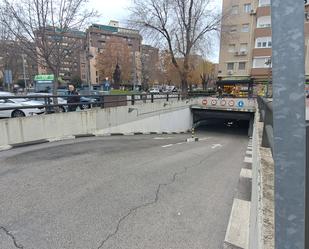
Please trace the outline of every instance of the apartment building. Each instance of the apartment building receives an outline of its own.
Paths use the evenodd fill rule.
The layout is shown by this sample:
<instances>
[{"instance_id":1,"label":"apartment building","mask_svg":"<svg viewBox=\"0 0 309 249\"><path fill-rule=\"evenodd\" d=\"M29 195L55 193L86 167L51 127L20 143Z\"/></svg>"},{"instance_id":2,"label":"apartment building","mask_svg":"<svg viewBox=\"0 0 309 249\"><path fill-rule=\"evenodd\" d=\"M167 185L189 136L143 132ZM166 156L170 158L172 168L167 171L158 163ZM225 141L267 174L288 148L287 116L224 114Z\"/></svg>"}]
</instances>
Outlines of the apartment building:
<instances>
[{"instance_id":1,"label":"apartment building","mask_svg":"<svg viewBox=\"0 0 309 249\"><path fill-rule=\"evenodd\" d=\"M83 82L87 82L86 53L85 49L86 45L86 33L81 31L75 30L70 31L65 33L60 31L58 36L56 36L57 33L52 29L49 33L47 30L47 38L50 43L51 44L55 43L55 39L61 39L60 48L64 55L66 56L62 56L60 71L59 75L63 81L68 82L72 81L72 79L77 77L81 79ZM38 64L38 74L53 74L41 58L42 61ZM38 31L38 35L40 34Z\"/></svg>"},{"instance_id":2,"label":"apartment building","mask_svg":"<svg viewBox=\"0 0 309 249\"><path fill-rule=\"evenodd\" d=\"M95 24L91 25L87 30L87 58L89 58L89 77L91 84L99 84L109 75L103 75L98 71L97 64L97 59L99 54L104 52L106 45L112 38L113 42L126 44L130 51L130 55L129 62L132 66L131 74L132 76L130 82L127 82L131 85L135 84L140 86L142 81L142 71L141 50L142 37L137 30L130 29L119 27L119 22L115 21L110 21L109 25L105 25Z\"/></svg>"},{"instance_id":3,"label":"apartment building","mask_svg":"<svg viewBox=\"0 0 309 249\"><path fill-rule=\"evenodd\" d=\"M222 24L222 28L220 49L219 70L219 84L226 86L228 88L237 85L242 85L252 87L254 94L263 94L266 90L267 83L271 82L272 72L271 66L272 46L271 13L271 0L223 0L223 5L222 10L225 17ZM308 47L309 33L308 12L308 5L305 5L305 20L306 48ZM306 74L309 75L309 65L308 61L309 55L308 50L306 49Z\"/></svg>"}]
</instances>

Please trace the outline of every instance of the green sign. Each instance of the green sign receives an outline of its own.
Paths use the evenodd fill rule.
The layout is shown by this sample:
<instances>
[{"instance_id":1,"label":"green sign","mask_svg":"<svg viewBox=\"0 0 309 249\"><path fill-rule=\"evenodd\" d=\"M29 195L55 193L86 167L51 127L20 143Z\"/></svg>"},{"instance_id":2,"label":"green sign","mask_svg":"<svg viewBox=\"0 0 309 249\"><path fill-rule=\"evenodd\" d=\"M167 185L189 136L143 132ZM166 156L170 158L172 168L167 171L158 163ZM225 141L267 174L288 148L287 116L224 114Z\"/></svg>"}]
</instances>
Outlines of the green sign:
<instances>
[{"instance_id":1,"label":"green sign","mask_svg":"<svg viewBox=\"0 0 309 249\"><path fill-rule=\"evenodd\" d=\"M36 75L34 79L36 80L34 81L53 81L54 79L54 75Z\"/></svg>"}]
</instances>

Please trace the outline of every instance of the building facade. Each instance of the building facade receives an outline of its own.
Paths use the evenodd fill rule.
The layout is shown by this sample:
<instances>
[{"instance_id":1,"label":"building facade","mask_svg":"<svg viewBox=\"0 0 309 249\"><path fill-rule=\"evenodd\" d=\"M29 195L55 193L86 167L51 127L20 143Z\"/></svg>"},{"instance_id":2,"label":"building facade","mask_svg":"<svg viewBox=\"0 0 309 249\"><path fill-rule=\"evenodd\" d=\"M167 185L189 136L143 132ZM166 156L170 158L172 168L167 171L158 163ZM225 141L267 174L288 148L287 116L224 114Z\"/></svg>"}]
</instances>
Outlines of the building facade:
<instances>
[{"instance_id":1,"label":"building facade","mask_svg":"<svg viewBox=\"0 0 309 249\"><path fill-rule=\"evenodd\" d=\"M59 44L59 50L61 53L60 57L61 62L59 74L64 83L72 82L75 79L80 79L83 83L87 82L86 54L86 49L85 51L86 43L86 33L79 31L70 31L64 33L60 32L57 38L62 40ZM44 75L49 74L53 74L42 58L40 60L38 64L38 73ZM56 33L54 31L48 32L47 30L47 41L49 41L51 45L55 43L55 39ZM55 57L59 55L57 50L54 54Z\"/></svg>"},{"instance_id":2,"label":"building facade","mask_svg":"<svg viewBox=\"0 0 309 249\"><path fill-rule=\"evenodd\" d=\"M89 76L89 80L92 85L101 84L104 79L110 75L106 75L98 70L98 61L99 55L106 52L106 48L110 40L121 45L128 47L129 53L129 57L127 61L130 64L131 70L130 69L131 79L125 84L133 86L133 85L140 86L142 83L142 67L141 54L142 50L141 45L142 41L142 37L137 30L130 29L119 27L119 23L116 21L111 21L108 25L92 24L87 30L87 47L86 56L88 59ZM112 64L116 62L112 62L113 58L106 58L110 60ZM122 56L119 54L118 59Z\"/></svg>"},{"instance_id":3,"label":"building facade","mask_svg":"<svg viewBox=\"0 0 309 249\"><path fill-rule=\"evenodd\" d=\"M272 71L271 67L272 45L271 14L271 0L223 0L223 5L222 10L225 17L222 23L219 66L219 82L224 85L250 84L254 91L254 94L263 94L266 90L267 85L271 82ZM308 46L309 34L309 29L308 16L306 13L305 20L306 49ZM306 75L309 75L309 66L308 62L309 58L308 50L306 50ZM308 6L304 8L308 10Z\"/></svg>"},{"instance_id":4,"label":"building facade","mask_svg":"<svg viewBox=\"0 0 309 249\"><path fill-rule=\"evenodd\" d=\"M142 59L141 57L142 63L142 80L143 88L147 90L150 86L159 84L160 75L159 68L160 67L159 63L159 49L148 45L142 45Z\"/></svg>"}]
</instances>

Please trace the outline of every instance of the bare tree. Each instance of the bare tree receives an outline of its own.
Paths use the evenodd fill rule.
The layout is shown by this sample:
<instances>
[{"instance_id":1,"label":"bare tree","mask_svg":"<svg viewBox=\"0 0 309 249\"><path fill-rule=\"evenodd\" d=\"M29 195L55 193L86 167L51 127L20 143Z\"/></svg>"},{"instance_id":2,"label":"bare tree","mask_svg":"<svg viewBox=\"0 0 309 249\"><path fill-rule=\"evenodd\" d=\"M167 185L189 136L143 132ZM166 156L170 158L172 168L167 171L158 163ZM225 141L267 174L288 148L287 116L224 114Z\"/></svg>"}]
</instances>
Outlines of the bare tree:
<instances>
[{"instance_id":1,"label":"bare tree","mask_svg":"<svg viewBox=\"0 0 309 249\"><path fill-rule=\"evenodd\" d=\"M120 68L121 72L121 82L127 83L130 81L132 68L132 59L130 47L128 45L124 40L117 37L111 37L106 43L104 47L97 56L96 61L96 67L99 73L100 78L109 77L107 78L113 79L113 75L115 71L117 64ZM116 84L114 86L117 90L120 85Z\"/></svg>"},{"instance_id":2,"label":"bare tree","mask_svg":"<svg viewBox=\"0 0 309 249\"><path fill-rule=\"evenodd\" d=\"M1 17L0 22L4 26L9 30L11 35L23 51L30 57L37 60L38 64L49 69L54 75L54 81L53 94L56 95L60 70L65 60L69 55L82 46L81 39L75 39L80 35L79 30L83 29L89 20L97 15L93 10L88 11L85 7L87 0L3 0L0 13Z\"/></svg>"},{"instance_id":3,"label":"bare tree","mask_svg":"<svg viewBox=\"0 0 309 249\"><path fill-rule=\"evenodd\" d=\"M134 0L134 4L131 10L132 14L131 22L139 27L145 33L151 36L155 36L157 41L159 40L168 50L171 55L171 60L181 79L182 88L183 92L187 93L189 70L190 72L190 55L198 50L200 50L207 41L209 42L212 35L219 30L221 21L221 15L215 11L213 6L210 0ZM181 57L183 60L183 67L178 62L176 57Z\"/></svg>"}]
</instances>

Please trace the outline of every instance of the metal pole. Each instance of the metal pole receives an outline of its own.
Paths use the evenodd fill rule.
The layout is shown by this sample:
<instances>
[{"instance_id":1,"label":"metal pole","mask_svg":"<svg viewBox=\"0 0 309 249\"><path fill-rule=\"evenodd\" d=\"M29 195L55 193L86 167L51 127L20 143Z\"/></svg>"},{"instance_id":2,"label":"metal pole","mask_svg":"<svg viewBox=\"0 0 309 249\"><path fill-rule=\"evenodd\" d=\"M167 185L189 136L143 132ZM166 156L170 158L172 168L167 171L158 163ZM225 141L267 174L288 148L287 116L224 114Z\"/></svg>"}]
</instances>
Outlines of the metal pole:
<instances>
[{"instance_id":1,"label":"metal pole","mask_svg":"<svg viewBox=\"0 0 309 249\"><path fill-rule=\"evenodd\" d=\"M134 75L133 76L133 91L135 91L136 83L136 52L134 48L133 49L133 68L134 66L133 71Z\"/></svg>"},{"instance_id":2,"label":"metal pole","mask_svg":"<svg viewBox=\"0 0 309 249\"><path fill-rule=\"evenodd\" d=\"M305 185L306 167L305 163L306 155L305 110L305 92L304 84L305 80L304 35L304 0L272 0L272 48L273 84L274 148L275 174L275 249L305 249Z\"/></svg>"},{"instance_id":3,"label":"metal pole","mask_svg":"<svg viewBox=\"0 0 309 249\"><path fill-rule=\"evenodd\" d=\"M29 89L29 86L27 86L26 76L25 67L25 55L24 54L20 55L22 56L22 60L23 70L23 77L26 90L27 89Z\"/></svg>"},{"instance_id":4,"label":"metal pole","mask_svg":"<svg viewBox=\"0 0 309 249\"><path fill-rule=\"evenodd\" d=\"M308 212L309 208L309 171L307 170L309 167L309 149L308 151L309 145L309 123L307 120L306 125L306 208L305 227L305 248L308 248L309 246L309 216Z\"/></svg>"}]
</instances>

